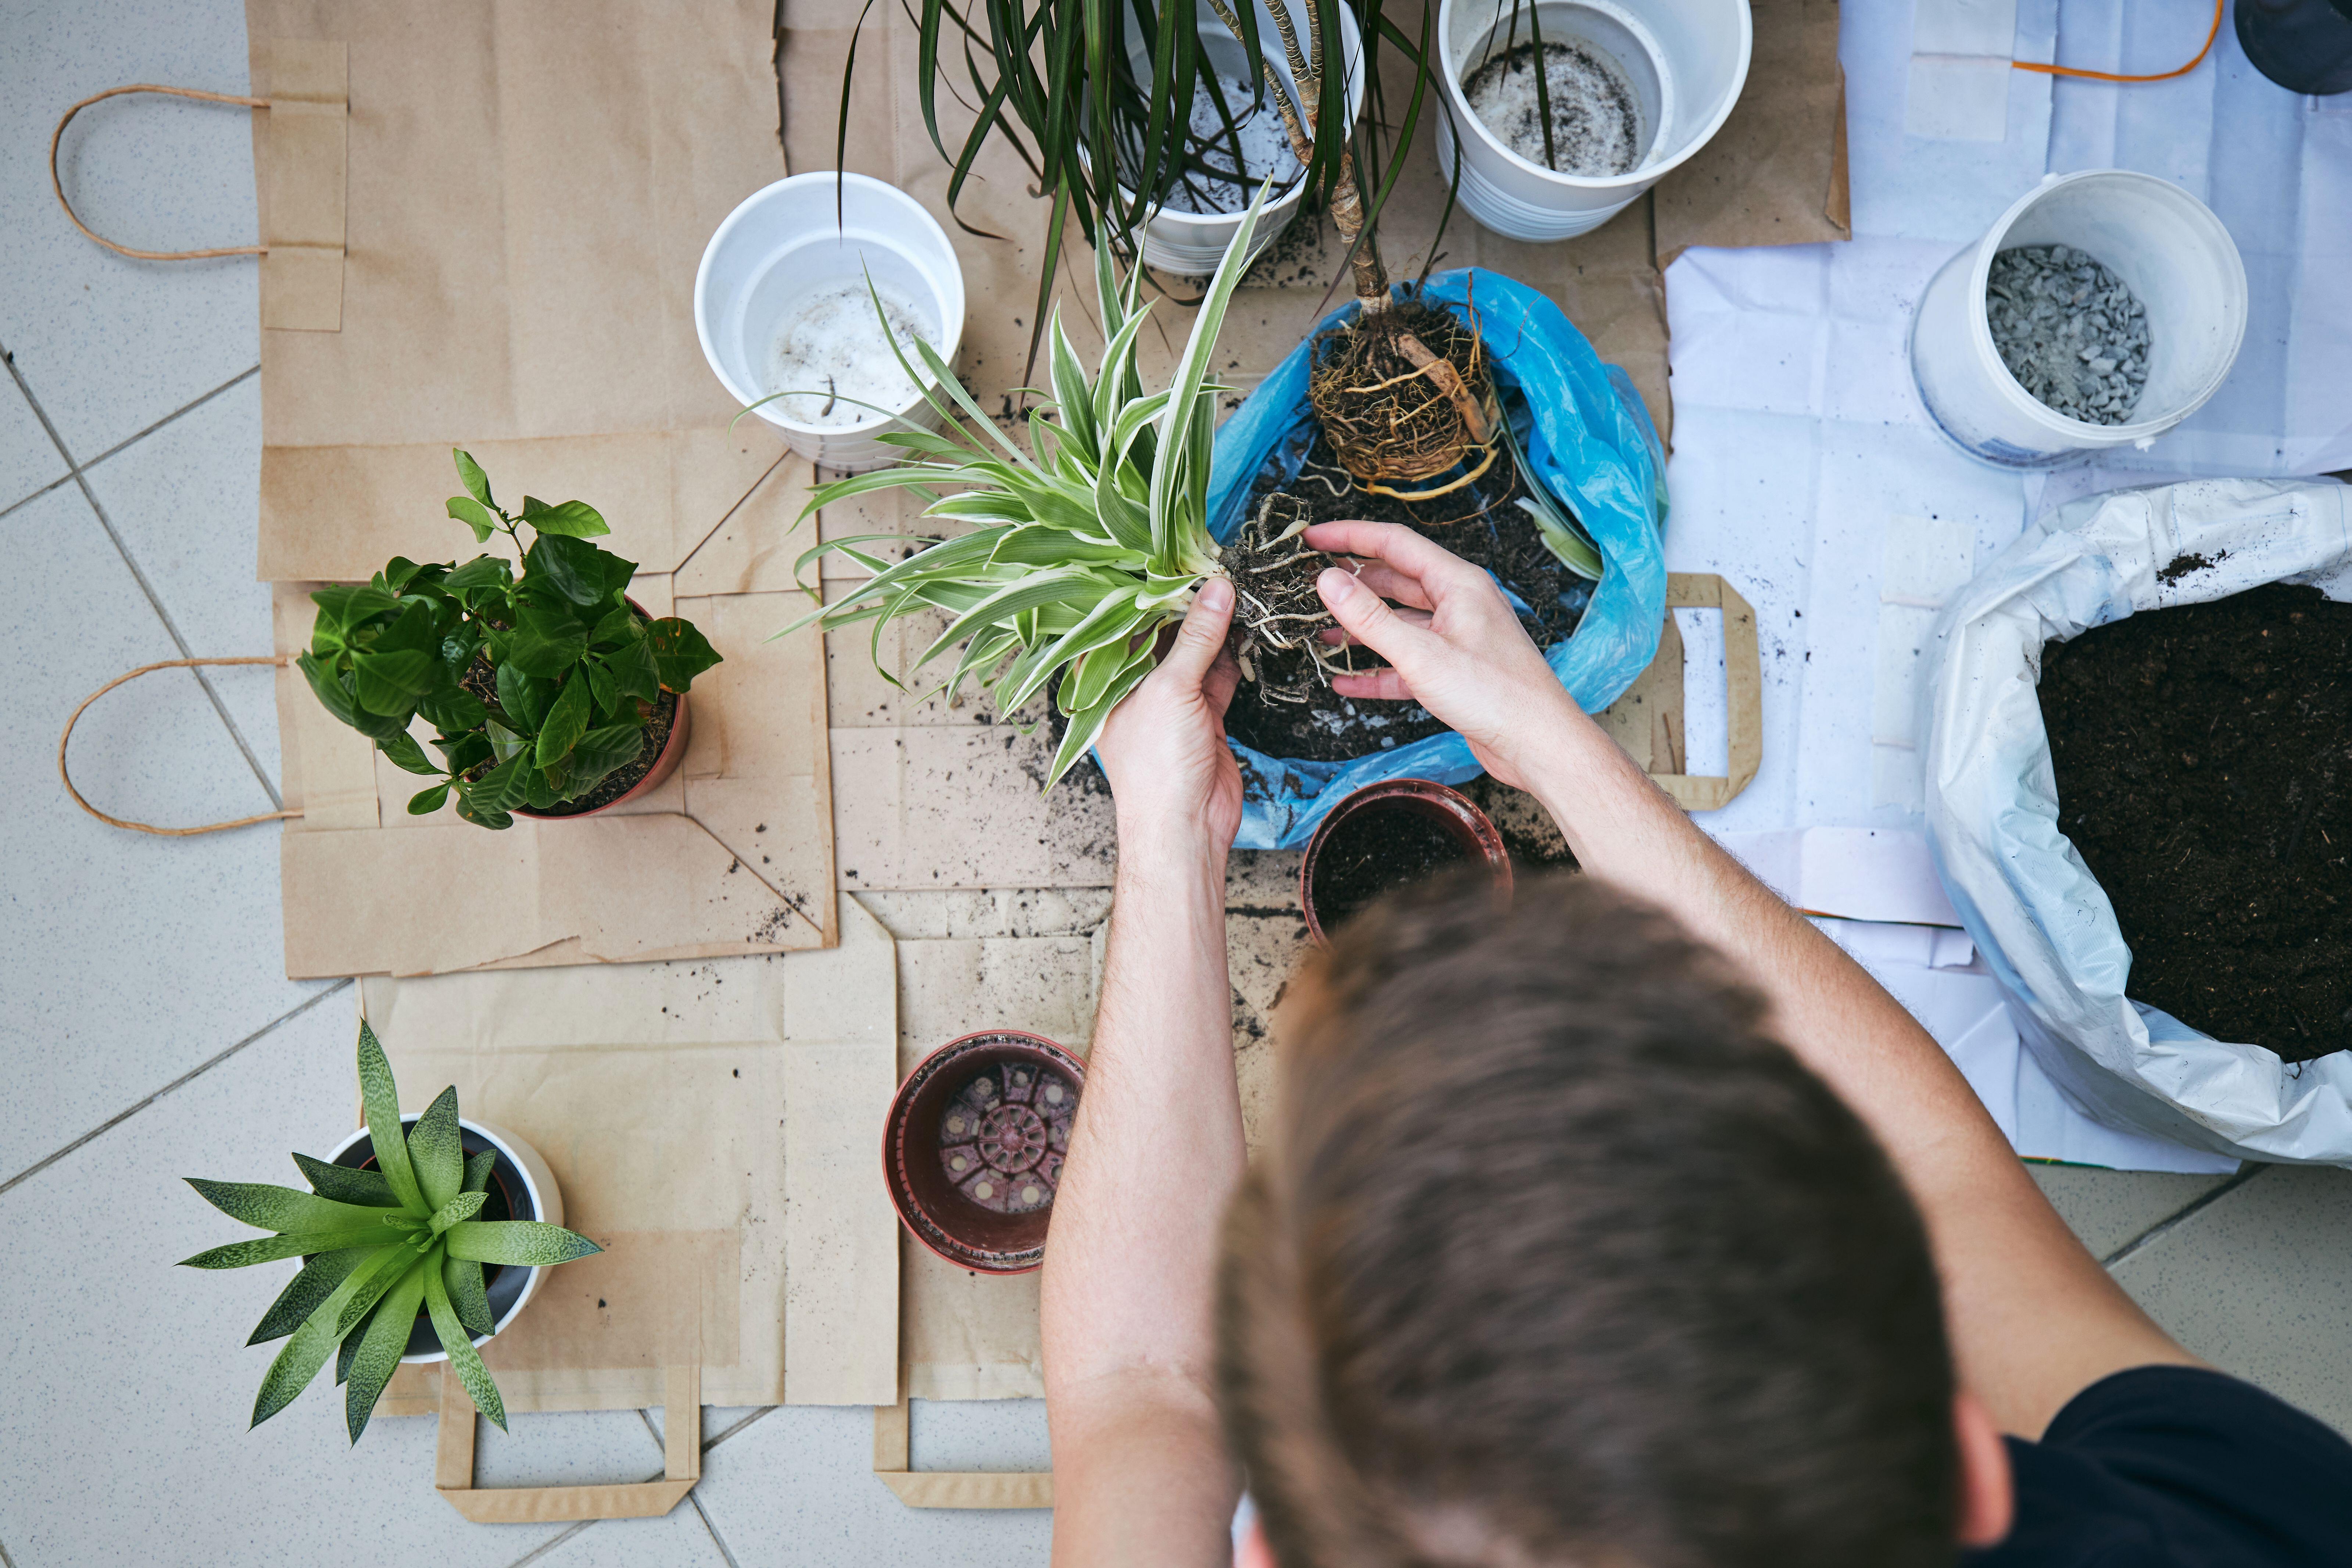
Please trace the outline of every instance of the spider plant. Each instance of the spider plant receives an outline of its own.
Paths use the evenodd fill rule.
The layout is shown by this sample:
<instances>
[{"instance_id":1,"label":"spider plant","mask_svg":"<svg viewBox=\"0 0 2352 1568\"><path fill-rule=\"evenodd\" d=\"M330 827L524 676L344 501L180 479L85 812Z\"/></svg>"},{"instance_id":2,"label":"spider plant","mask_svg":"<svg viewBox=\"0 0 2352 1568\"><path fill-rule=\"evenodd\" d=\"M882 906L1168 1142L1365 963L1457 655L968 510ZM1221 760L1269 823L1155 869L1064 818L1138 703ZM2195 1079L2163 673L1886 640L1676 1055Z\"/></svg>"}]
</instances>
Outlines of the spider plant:
<instances>
[{"instance_id":1,"label":"spider plant","mask_svg":"<svg viewBox=\"0 0 2352 1568\"><path fill-rule=\"evenodd\" d=\"M1403 167L1387 150L1412 145L1434 54L1434 6L1423 8L1415 37L1384 14L1384 0L1301 0L1308 21L1303 43L1285 0L1267 0L1295 92L1274 68L1253 0L1204 0L1242 47L1252 85L1247 103L1231 101L1202 48L1197 0L982 0L978 18L947 0L901 0L918 26L917 96L926 131L951 168L946 197L953 213L982 149L995 136L1013 149L1050 201L1030 359L1041 344L1069 219L1089 246L1135 258L1137 228L1181 188L1205 178L1247 189L1265 175L1243 162L1237 120L1271 103L1281 118L1309 196L1328 203L1354 263L1359 297L1384 303L1388 287L1370 227ZM1383 103L1380 58L1387 47L1412 63L1414 85L1402 121L1391 121ZM866 0L850 46L840 100L836 166L845 166L857 38L875 0ZM951 150L940 128L938 98L942 86L973 110L970 128ZM1339 7L1354 5L1362 41L1360 59L1344 58ZM1362 71L1368 112L1360 128L1348 113L1349 72ZM1204 94L1214 109L1206 135L1192 131L1192 108Z\"/></svg>"},{"instance_id":2,"label":"spider plant","mask_svg":"<svg viewBox=\"0 0 2352 1568\"><path fill-rule=\"evenodd\" d=\"M909 542L898 534L863 534L821 544L800 556L795 572L835 553L874 574L837 601L811 612L775 635L814 624L831 629L870 621L877 668L882 628L906 615L945 609L950 623L916 659L910 675L961 644L963 652L941 688L951 694L969 678L991 691L1000 711L1010 715L1060 675L1056 703L1068 723L1050 767L1047 788L1087 752L1112 710L1156 665L1158 630L1185 615L1197 584L1212 574L1234 577L1244 633L1293 646L1312 635L1294 628L1323 617L1297 546L1271 558L1263 541L1223 549L1209 532L1206 504L1217 386L1209 380L1210 358L1270 185L1261 186L1209 288L1170 386L1146 395L1135 366L1135 343L1150 308L1138 303L1138 273L1118 284L1107 249L1096 251L1097 281L1108 342L1094 377L1087 377L1056 311L1049 325L1051 403L1028 414L1032 451L1025 451L984 414L929 343L914 342L928 376L906 368L946 421L943 432L908 431L878 437L916 455L916 460L817 487L802 515L871 491L905 488L926 500L925 516L979 523L973 532L932 541L895 564L874 550ZM1256 592L1249 572L1282 567L1304 588L1310 609Z\"/></svg>"},{"instance_id":3,"label":"spider plant","mask_svg":"<svg viewBox=\"0 0 2352 1568\"><path fill-rule=\"evenodd\" d=\"M335 1353L338 1382L346 1384L346 1431L356 1444L402 1356L421 1308L477 1409L505 1429L503 1402L471 1339L494 1332L482 1265L553 1266L602 1251L595 1242L555 1225L531 1221L480 1221L497 1151L464 1154L455 1087L445 1089L404 1134L394 1080L379 1042L363 1020L359 1033L357 1069L376 1169L352 1169L294 1154L311 1191L259 1184L188 1180L200 1195L230 1216L273 1235L212 1248L183 1260L184 1266L217 1270L299 1257L305 1264L268 1310L247 1343L290 1337L267 1373L251 1415L256 1426L294 1400Z\"/></svg>"}]
</instances>

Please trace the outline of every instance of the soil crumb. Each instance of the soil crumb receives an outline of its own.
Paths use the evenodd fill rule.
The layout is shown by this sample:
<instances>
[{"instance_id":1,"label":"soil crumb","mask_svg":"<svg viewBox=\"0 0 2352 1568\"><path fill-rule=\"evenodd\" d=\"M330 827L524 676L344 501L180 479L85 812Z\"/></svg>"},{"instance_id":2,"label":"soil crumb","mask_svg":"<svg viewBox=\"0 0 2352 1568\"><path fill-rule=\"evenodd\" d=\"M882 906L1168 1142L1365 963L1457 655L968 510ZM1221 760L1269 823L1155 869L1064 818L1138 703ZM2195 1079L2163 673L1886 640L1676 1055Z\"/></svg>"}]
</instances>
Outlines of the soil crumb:
<instances>
[{"instance_id":1,"label":"soil crumb","mask_svg":"<svg viewBox=\"0 0 2352 1568\"><path fill-rule=\"evenodd\" d=\"M1327 932L1336 932L1347 921L1385 893L1405 887L1469 861L1472 855L1458 837L1425 809L1402 802L1360 810L1334 826L1318 855L1311 891L1319 921Z\"/></svg>"},{"instance_id":2,"label":"soil crumb","mask_svg":"<svg viewBox=\"0 0 2352 1568\"><path fill-rule=\"evenodd\" d=\"M1584 43L1544 43L1544 95L1549 102L1551 132L1549 160L1534 64L1536 47L1530 40L1490 58L1464 80L1464 95L1474 113L1513 153L1537 165L1578 177L1606 178L1631 173L1643 155L1643 127L1633 92L1618 62Z\"/></svg>"},{"instance_id":3,"label":"soil crumb","mask_svg":"<svg viewBox=\"0 0 2352 1568\"><path fill-rule=\"evenodd\" d=\"M2228 558L2228 552L2218 552L2210 558L2198 553L2184 553L2178 556L2157 573L2157 582L2168 586L2176 584L2194 574L2213 568Z\"/></svg>"},{"instance_id":4,"label":"soil crumb","mask_svg":"<svg viewBox=\"0 0 2352 1568\"><path fill-rule=\"evenodd\" d=\"M2352 1047L2352 605L2326 601L2315 588L2272 584L2214 602L2146 612L2044 647L2039 697L2055 762L2060 824L2110 900L2132 954L2127 994L2221 1039L2261 1046L2294 1063Z\"/></svg>"}]
</instances>

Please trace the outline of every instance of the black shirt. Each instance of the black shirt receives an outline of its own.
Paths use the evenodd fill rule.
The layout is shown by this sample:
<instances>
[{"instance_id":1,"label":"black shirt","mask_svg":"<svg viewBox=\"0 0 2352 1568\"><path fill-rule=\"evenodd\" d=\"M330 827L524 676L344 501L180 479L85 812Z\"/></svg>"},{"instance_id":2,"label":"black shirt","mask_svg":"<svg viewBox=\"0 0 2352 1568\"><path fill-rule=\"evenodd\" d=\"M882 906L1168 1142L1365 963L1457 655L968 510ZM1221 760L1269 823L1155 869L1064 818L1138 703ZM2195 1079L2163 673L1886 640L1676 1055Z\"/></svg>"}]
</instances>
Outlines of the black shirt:
<instances>
[{"instance_id":1,"label":"black shirt","mask_svg":"<svg viewBox=\"0 0 2352 1568\"><path fill-rule=\"evenodd\" d=\"M2352 1444L2318 1420L2235 1378L2200 1367L2149 1366L2116 1373L2091 1385L2067 1403L2039 1443L2008 1438L2018 1500L2014 1527L2000 1545L1963 1554L1968 1568L2337 1568L2352 1563Z\"/></svg>"}]
</instances>

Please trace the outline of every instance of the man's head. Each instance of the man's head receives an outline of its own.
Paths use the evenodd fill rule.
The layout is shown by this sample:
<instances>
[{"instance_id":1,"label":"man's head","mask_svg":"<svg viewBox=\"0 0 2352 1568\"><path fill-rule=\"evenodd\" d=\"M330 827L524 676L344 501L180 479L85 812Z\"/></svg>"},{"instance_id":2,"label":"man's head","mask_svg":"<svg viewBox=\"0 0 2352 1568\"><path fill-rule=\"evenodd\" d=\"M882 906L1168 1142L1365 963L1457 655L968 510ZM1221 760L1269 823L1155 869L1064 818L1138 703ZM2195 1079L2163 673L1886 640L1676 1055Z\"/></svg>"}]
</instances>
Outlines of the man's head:
<instances>
[{"instance_id":1,"label":"man's head","mask_svg":"<svg viewBox=\"0 0 2352 1568\"><path fill-rule=\"evenodd\" d=\"M1424 1563L1590 1568L1902 1568L1950 1561L1962 1503L1952 1375L1934 1270L1921 1223L1888 1160L1844 1104L1762 1030L1762 1002L1667 918L1580 877L1523 885L1514 903L1464 887L1375 910L1349 927L1304 980L1308 999L1292 1013L1276 1124L1232 1215L1220 1302L1221 1375L1228 1426L1281 1568L1374 1568Z\"/></svg>"}]
</instances>

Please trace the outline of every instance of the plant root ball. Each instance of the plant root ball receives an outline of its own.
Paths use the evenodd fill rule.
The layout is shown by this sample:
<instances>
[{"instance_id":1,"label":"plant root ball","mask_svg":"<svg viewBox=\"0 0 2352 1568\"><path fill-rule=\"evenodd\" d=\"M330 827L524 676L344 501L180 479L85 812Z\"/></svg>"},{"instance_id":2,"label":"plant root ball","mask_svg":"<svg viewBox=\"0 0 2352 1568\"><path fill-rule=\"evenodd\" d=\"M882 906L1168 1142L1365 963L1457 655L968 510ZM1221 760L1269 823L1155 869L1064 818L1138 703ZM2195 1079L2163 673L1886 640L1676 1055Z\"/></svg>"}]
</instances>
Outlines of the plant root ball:
<instances>
[{"instance_id":1,"label":"plant root ball","mask_svg":"<svg viewBox=\"0 0 2352 1568\"><path fill-rule=\"evenodd\" d=\"M1450 310L1410 296L1320 335L1314 345L1308 391L1313 410L1342 466L1363 489L1412 500L1427 499L1407 489L1469 462L1480 472L1492 461L1497 410L1474 313L1468 321Z\"/></svg>"}]
</instances>

